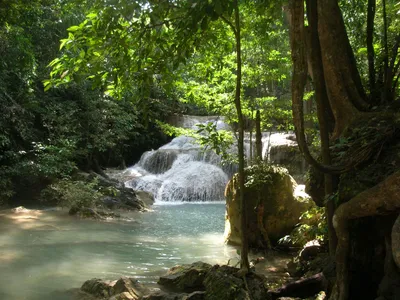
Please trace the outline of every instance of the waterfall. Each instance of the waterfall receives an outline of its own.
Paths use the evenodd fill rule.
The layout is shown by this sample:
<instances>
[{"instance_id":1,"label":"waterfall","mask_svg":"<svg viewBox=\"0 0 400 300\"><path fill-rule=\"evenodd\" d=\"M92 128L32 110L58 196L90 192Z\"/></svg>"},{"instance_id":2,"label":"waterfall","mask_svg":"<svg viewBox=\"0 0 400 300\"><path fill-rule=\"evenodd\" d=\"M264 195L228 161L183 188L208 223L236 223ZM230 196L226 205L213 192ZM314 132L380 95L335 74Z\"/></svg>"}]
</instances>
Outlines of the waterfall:
<instances>
[{"instance_id":1,"label":"waterfall","mask_svg":"<svg viewBox=\"0 0 400 300\"><path fill-rule=\"evenodd\" d=\"M232 164L222 165L221 158L211 150L204 150L192 137L180 136L175 138L170 142L156 150L148 151L143 154L139 162L125 171L134 178L125 183L126 186L138 190L142 190L150 192L154 195L156 202L215 201L224 200L224 190L229 179L237 170L237 166ZM181 116L176 116L170 122L176 126L195 129L197 124L202 123L214 122L218 129L232 130L222 119L217 117ZM263 149L263 159L270 161L274 161L270 154L272 148L276 146L297 144L290 138L291 134L279 133L269 133L265 132L262 137ZM250 157L250 136L246 134L245 144L246 156ZM255 141L253 137L253 151L255 151ZM232 151L236 151L234 146Z\"/></svg>"},{"instance_id":2,"label":"waterfall","mask_svg":"<svg viewBox=\"0 0 400 300\"><path fill-rule=\"evenodd\" d=\"M137 164L126 171L136 175L137 177L126 182L126 186L139 190L151 192L155 197L156 201L166 202L177 201L183 202L188 201L220 201L224 199L224 190L229 178L227 174L221 166L221 158L212 151L205 151L193 138L185 136L180 136L175 138L169 143L155 150L145 152Z\"/></svg>"}]
</instances>

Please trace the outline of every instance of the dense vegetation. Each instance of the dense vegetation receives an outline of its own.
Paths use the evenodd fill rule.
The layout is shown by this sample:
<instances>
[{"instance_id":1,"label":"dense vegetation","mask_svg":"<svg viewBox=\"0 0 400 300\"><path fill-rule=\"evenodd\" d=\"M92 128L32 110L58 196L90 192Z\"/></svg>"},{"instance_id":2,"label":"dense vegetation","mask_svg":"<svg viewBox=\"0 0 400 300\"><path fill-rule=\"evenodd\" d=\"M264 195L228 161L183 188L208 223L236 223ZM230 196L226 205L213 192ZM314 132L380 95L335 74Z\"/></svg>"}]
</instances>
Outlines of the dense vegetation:
<instances>
[{"instance_id":1,"label":"dense vegetation","mask_svg":"<svg viewBox=\"0 0 400 300\"><path fill-rule=\"evenodd\" d=\"M159 145L165 139L160 130L170 114L196 110L201 113L222 115L238 129L239 183L244 186L244 168L243 133L254 129L258 114L263 129L276 128L295 129L300 149L309 163L324 177L322 194L327 200L330 254L336 255L337 283L332 297L343 300L349 298L349 220L367 216L398 213L400 206L396 187L389 191L391 198L388 202L379 183L393 184L398 177L398 159L392 153L397 149L400 65L399 52L400 40L399 3L392 0L337 1L333 0L309 1L225 1L221 0L199 1L137 1L111 0L99 1L49 0L35 1L9 0L2 3L0 9L0 104L2 115L0 122L0 200L7 200L25 196L16 191L37 192L55 180L71 176L76 169L93 170L102 174L102 167L131 163L143 150ZM346 198L342 196L341 189L345 184L346 174L381 162L382 154L392 158L393 168L386 169L364 188L374 196L361 198L356 194ZM311 128L319 130L320 158L314 157L309 149ZM246 235L243 231L241 271L248 272ZM356 215L349 213L357 203L363 207ZM288 105L291 97L293 110L293 128ZM221 138L210 140L217 150ZM332 221L336 210L336 229ZM359 122L372 119L377 122ZM364 207L362 201L371 201Z\"/></svg>"}]
</instances>

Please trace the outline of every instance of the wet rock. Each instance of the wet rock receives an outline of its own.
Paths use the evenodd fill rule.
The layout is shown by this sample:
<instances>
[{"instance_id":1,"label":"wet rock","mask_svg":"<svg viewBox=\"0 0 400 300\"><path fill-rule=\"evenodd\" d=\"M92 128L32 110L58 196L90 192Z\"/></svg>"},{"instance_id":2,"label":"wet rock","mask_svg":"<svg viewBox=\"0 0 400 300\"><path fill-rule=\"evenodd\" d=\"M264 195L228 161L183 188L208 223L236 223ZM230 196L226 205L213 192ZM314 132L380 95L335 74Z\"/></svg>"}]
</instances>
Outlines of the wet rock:
<instances>
[{"instance_id":1,"label":"wet rock","mask_svg":"<svg viewBox=\"0 0 400 300\"><path fill-rule=\"evenodd\" d=\"M113 293L116 294L129 294L134 298L125 298L128 299L139 299L150 292L150 290L146 287L133 278L122 277L117 281L113 287ZM118 299L126 299L124 298L115 298Z\"/></svg>"},{"instance_id":2,"label":"wet rock","mask_svg":"<svg viewBox=\"0 0 400 300\"><path fill-rule=\"evenodd\" d=\"M108 298L113 295L113 286L115 283L115 281L104 281L100 279L95 278L87 281L82 285L81 290L82 291L97 297Z\"/></svg>"},{"instance_id":3,"label":"wet rock","mask_svg":"<svg viewBox=\"0 0 400 300\"><path fill-rule=\"evenodd\" d=\"M103 210L94 208L84 207L72 206L69 211L69 215L75 215L81 218L90 218L98 220L105 220L109 218L119 218L120 216L121 215L111 212L107 212Z\"/></svg>"},{"instance_id":4,"label":"wet rock","mask_svg":"<svg viewBox=\"0 0 400 300\"><path fill-rule=\"evenodd\" d=\"M311 199L306 193L298 191L296 183L285 168L269 165L255 165L245 169L246 179L246 184L244 195L246 202L246 208L248 219L248 226L247 230L248 236L249 246L255 248L265 248L267 244L264 236L266 231L271 242L275 242L280 238L290 233L293 228L297 224L302 213L313 206ZM225 191L226 201L226 214L225 237L229 243L239 245L241 242L240 238L241 230L238 184L238 177L236 174L228 184ZM259 226L259 218L262 219L264 234ZM260 211L262 212L261 217L259 215ZM259 207L263 207L262 211Z\"/></svg>"},{"instance_id":5,"label":"wet rock","mask_svg":"<svg viewBox=\"0 0 400 300\"><path fill-rule=\"evenodd\" d=\"M201 262L196 262L190 265L175 266L168 271L167 275L160 277L158 284L162 285L172 290L180 292L187 292L200 291L205 289L203 283L206 273L211 269L211 265Z\"/></svg>"},{"instance_id":6,"label":"wet rock","mask_svg":"<svg viewBox=\"0 0 400 300\"><path fill-rule=\"evenodd\" d=\"M149 193L151 192L141 191L135 191L136 196L139 200L143 202L148 206L150 206L154 204L155 200L153 194Z\"/></svg>"},{"instance_id":7,"label":"wet rock","mask_svg":"<svg viewBox=\"0 0 400 300\"><path fill-rule=\"evenodd\" d=\"M132 278L123 277L116 281L112 281L97 279L96 278L86 281L82 286L80 290L85 293L95 297L98 299L119 300L138 300L150 292L148 288L139 283L136 279Z\"/></svg>"}]
</instances>

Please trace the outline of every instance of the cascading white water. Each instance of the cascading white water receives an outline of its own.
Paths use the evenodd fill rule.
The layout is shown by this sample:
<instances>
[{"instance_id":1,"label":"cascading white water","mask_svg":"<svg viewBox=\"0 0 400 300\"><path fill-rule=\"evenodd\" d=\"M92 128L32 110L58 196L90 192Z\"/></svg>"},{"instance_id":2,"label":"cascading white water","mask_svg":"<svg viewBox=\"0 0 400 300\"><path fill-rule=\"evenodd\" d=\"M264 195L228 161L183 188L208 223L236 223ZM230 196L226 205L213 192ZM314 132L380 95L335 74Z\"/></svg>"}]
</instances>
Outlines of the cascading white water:
<instances>
[{"instance_id":1,"label":"cascading white water","mask_svg":"<svg viewBox=\"0 0 400 300\"><path fill-rule=\"evenodd\" d=\"M224 189L229 179L237 170L236 165L222 165L220 156L216 155L213 150L204 150L192 137L180 136L156 150L145 152L138 163L125 171L135 177L126 182L126 186L139 190L151 192L155 197L156 202L215 201L224 200ZM230 129L230 126L223 122L223 119L216 117L178 116L171 122L176 126L195 129L199 123L215 122L217 129ZM289 139L290 134L278 133L263 133L262 141L263 145L263 158L270 161L269 150L275 145L295 143ZM245 145L246 155L250 159L250 142L249 135L246 135ZM255 152L254 137L251 142L253 144L252 151Z\"/></svg>"},{"instance_id":2,"label":"cascading white water","mask_svg":"<svg viewBox=\"0 0 400 300\"><path fill-rule=\"evenodd\" d=\"M216 201L223 200L225 186L228 181L228 175L220 168L221 158L212 151L205 151L197 144L192 137L181 136L174 139L169 143L161 147L157 150L149 151L143 154L139 162L128 171L139 176L125 183L127 186L139 190L144 190L152 193L158 202L185 201Z\"/></svg>"}]
</instances>

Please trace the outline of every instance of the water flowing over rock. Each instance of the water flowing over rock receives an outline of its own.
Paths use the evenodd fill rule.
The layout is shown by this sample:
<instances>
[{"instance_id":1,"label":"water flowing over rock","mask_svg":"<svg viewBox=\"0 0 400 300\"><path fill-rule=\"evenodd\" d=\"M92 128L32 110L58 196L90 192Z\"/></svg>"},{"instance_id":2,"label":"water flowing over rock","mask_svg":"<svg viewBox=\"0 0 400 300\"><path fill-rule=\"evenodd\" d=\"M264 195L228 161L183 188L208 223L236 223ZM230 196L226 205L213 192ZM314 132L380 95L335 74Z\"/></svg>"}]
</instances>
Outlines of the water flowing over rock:
<instances>
[{"instance_id":1,"label":"water flowing over rock","mask_svg":"<svg viewBox=\"0 0 400 300\"><path fill-rule=\"evenodd\" d=\"M181 136L174 139L169 143L157 150L144 153L139 163L127 171L138 175L138 177L125 183L126 185L137 190L142 190L150 192L155 196L156 201L212 201L224 199L223 191L225 186L228 181L228 176L220 166L221 158L211 151L204 151L191 137Z\"/></svg>"},{"instance_id":2,"label":"water flowing over rock","mask_svg":"<svg viewBox=\"0 0 400 300\"><path fill-rule=\"evenodd\" d=\"M157 202L212 201L224 201L224 190L228 181L237 171L237 166L233 164L222 164L221 157L211 150L204 149L192 137L180 136L156 150L145 152L138 163L125 171L125 175L134 177L125 183L127 187L152 193ZM271 151L275 147L298 147L293 140L293 134L275 133L263 133L263 157L272 162L279 163L285 159L287 163L293 156L292 151L286 151L287 155L276 155L272 156ZM224 122L223 118L210 116L174 116L170 121L173 125L185 128L197 129L197 124L204 124L212 122L216 125L217 129L232 130L230 126ZM251 139L248 133L245 142L246 156L248 160L255 157L255 137ZM236 154L236 146L232 146L231 152ZM283 153L280 149L278 154Z\"/></svg>"}]
</instances>

